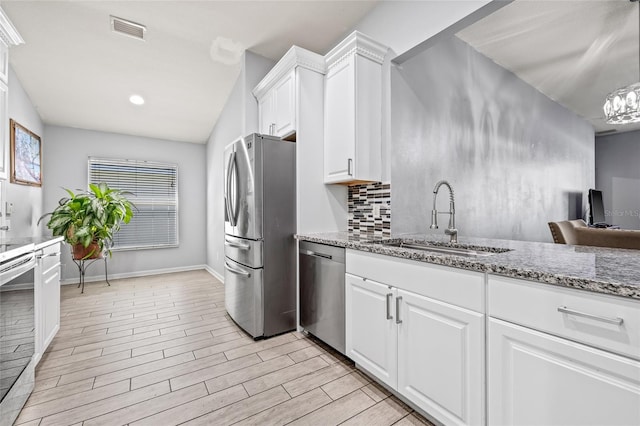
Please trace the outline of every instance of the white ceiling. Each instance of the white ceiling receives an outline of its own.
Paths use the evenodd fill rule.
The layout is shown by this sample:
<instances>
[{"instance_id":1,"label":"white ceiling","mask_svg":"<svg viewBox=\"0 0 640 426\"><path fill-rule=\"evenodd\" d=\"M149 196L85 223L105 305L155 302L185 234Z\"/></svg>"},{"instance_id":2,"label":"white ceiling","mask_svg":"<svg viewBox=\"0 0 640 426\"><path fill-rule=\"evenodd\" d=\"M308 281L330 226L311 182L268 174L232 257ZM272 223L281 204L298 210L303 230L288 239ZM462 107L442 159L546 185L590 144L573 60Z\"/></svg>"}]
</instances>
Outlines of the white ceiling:
<instances>
[{"instance_id":1,"label":"white ceiling","mask_svg":"<svg viewBox=\"0 0 640 426\"><path fill-rule=\"evenodd\" d=\"M2 1L2 7L27 43L10 49L10 63L45 123L50 124L197 143L205 143L241 70L239 64L227 65L213 61L210 52L212 43L218 36L233 40L252 52L277 60L294 44L321 54L325 53L376 5L377 1L93 1L21 1ZM110 32L110 15L140 23L147 26L146 42ZM127 99L134 93L142 95L147 102L142 106L133 106Z\"/></svg>"},{"instance_id":2,"label":"white ceiling","mask_svg":"<svg viewBox=\"0 0 640 426\"><path fill-rule=\"evenodd\" d=\"M626 131L640 129L640 125L608 125L604 122L602 107L606 95L613 90L639 81L638 4L623 0L589 0L553 1L517 0L457 34L463 40L549 97L591 122L597 132L611 130Z\"/></svg>"}]
</instances>

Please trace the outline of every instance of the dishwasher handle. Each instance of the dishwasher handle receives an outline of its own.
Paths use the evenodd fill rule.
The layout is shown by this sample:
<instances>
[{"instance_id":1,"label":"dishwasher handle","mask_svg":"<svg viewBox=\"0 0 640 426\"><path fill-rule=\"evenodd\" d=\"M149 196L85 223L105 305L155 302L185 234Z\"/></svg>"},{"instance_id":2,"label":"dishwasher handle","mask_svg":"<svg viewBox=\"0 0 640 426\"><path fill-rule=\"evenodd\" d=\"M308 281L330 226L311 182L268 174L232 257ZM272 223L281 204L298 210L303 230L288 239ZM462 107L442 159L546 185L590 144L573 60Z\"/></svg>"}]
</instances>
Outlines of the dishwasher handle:
<instances>
[{"instance_id":1,"label":"dishwasher handle","mask_svg":"<svg viewBox=\"0 0 640 426\"><path fill-rule=\"evenodd\" d=\"M321 253L309 250L300 250L301 253L306 255L318 257L330 260L334 259L333 258L333 256L326 254Z\"/></svg>"}]
</instances>

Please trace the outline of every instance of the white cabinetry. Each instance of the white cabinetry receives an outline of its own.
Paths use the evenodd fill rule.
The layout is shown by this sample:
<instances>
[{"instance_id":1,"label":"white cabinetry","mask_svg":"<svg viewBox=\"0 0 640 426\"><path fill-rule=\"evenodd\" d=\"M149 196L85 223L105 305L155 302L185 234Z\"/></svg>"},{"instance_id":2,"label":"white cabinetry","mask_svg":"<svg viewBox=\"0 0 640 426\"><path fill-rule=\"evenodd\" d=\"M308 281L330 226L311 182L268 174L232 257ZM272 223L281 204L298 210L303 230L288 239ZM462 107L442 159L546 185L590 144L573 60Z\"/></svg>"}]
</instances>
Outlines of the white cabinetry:
<instances>
[{"instance_id":1,"label":"white cabinetry","mask_svg":"<svg viewBox=\"0 0 640 426\"><path fill-rule=\"evenodd\" d=\"M327 72L325 78L324 141L324 157L325 183L346 183L362 181L380 181L382 177L382 160L383 62L388 49L384 46L356 31L349 36L326 55Z\"/></svg>"},{"instance_id":2,"label":"white cabinetry","mask_svg":"<svg viewBox=\"0 0 640 426\"><path fill-rule=\"evenodd\" d=\"M395 388L397 384L397 327L391 314L393 309L391 305L397 294L397 290L389 286L347 273L346 278L346 347L347 355L363 368L389 386Z\"/></svg>"},{"instance_id":3,"label":"white cabinetry","mask_svg":"<svg viewBox=\"0 0 640 426\"><path fill-rule=\"evenodd\" d=\"M440 422L457 425L482 424L484 419L484 316L482 312L484 284L484 275L450 268L348 250L346 264L347 271L346 308L346 351L359 367L371 374ZM467 291L458 294L459 288Z\"/></svg>"},{"instance_id":4,"label":"white cabinetry","mask_svg":"<svg viewBox=\"0 0 640 426\"><path fill-rule=\"evenodd\" d=\"M490 276L488 288L489 323L488 328L488 425L505 425L541 424L548 425L640 425L640 303L634 300L547 286L526 281Z\"/></svg>"},{"instance_id":5,"label":"white cabinetry","mask_svg":"<svg viewBox=\"0 0 640 426\"><path fill-rule=\"evenodd\" d=\"M60 325L60 243L56 242L38 251L35 272L36 314L36 362L38 362L55 336L59 329Z\"/></svg>"},{"instance_id":6,"label":"white cabinetry","mask_svg":"<svg viewBox=\"0 0 640 426\"><path fill-rule=\"evenodd\" d=\"M0 179L5 179L8 177L9 159L9 147L8 145L9 137L8 96L8 78L9 64L8 59L10 46L24 43L24 41L6 15L0 7Z\"/></svg>"},{"instance_id":7,"label":"white cabinetry","mask_svg":"<svg viewBox=\"0 0 640 426\"><path fill-rule=\"evenodd\" d=\"M298 71L300 67L324 74L324 61L323 57L294 45L265 77L252 92L258 101L259 133L277 136L289 140L296 140L296 134L298 126L298 105L301 85L299 81L301 77ZM322 111L318 109L317 114L321 115Z\"/></svg>"}]
</instances>

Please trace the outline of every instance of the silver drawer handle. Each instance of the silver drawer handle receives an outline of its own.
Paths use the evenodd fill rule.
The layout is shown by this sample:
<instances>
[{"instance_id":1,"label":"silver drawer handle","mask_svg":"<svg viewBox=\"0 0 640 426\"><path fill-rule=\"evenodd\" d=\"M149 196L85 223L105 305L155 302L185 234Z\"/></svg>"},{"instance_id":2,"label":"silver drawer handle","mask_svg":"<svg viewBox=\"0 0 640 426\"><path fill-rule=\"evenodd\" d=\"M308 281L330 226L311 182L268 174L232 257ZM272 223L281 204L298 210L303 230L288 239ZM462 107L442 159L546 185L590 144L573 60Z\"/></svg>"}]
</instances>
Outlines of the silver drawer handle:
<instances>
[{"instance_id":1,"label":"silver drawer handle","mask_svg":"<svg viewBox=\"0 0 640 426\"><path fill-rule=\"evenodd\" d=\"M243 250L250 250L250 245L246 244L238 243L230 241L225 239L225 245Z\"/></svg>"},{"instance_id":2,"label":"silver drawer handle","mask_svg":"<svg viewBox=\"0 0 640 426\"><path fill-rule=\"evenodd\" d=\"M37 258L40 259L48 257L52 257L60 255L60 252L53 252L55 253L51 253L44 255L38 255Z\"/></svg>"},{"instance_id":3,"label":"silver drawer handle","mask_svg":"<svg viewBox=\"0 0 640 426\"><path fill-rule=\"evenodd\" d=\"M588 318L599 321L613 324L618 325L623 325L623 318L617 317L613 318L600 316L570 309L565 306L557 307L558 312L572 315L577 316Z\"/></svg>"},{"instance_id":4,"label":"silver drawer handle","mask_svg":"<svg viewBox=\"0 0 640 426\"><path fill-rule=\"evenodd\" d=\"M390 313L391 307L390 309L391 300L393 296L393 293L388 293L386 296L386 319L388 320L393 319L393 317Z\"/></svg>"},{"instance_id":5,"label":"silver drawer handle","mask_svg":"<svg viewBox=\"0 0 640 426\"><path fill-rule=\"evenodd\" d=\"M400 306L402 299L402 297L401 296L396 298L396 324L401 324L402 322L402 320L400 318Z\"/></svg>"},{"instance_id":6,"label":"silver drawer handle","mask_svg":"<svg viewBox=\"0 0 640 426\"><path fill-rule=\"evenodd\" d=\"M226 262L225 263L225 269L226 269L232 273L239 275L241 275L247 277L247 278L251 276L252 275L248 272L233 268Z\"/></svg>"}]
</instances>

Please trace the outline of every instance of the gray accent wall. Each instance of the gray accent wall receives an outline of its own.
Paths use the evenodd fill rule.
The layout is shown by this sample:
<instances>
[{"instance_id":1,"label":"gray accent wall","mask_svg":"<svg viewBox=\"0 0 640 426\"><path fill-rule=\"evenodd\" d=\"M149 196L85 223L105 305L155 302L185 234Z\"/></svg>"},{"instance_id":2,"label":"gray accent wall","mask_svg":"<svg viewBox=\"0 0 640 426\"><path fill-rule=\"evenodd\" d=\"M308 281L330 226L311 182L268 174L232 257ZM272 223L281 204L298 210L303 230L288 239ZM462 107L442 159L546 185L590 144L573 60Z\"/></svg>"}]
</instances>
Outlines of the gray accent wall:
<instances>
[{"instance_id":1,"label":"gray accent wall","mask_svg":"<svg viewBox=\"0 0 640 426\"><path fill-rule=\"evenodd\" d=\"M44 210L50 212L56 207L59 199L66 195L63 189L87 188L88 172L88 156L178 163L179 219L179 247L125 251L115 251L109 261L109 272L114 276L133 276L154 273L203 268L206 260L205 228L206 224L206 202L205 146L201 144L178 142L72 128L47 125L44 130L46 138L43 148L44 168ZM63 245L62 279L77 282L78 270L71 259L69 246ZM87 271L87 277L102 279L103 275L102 265L96 264Z\"/></svg>"},{"instance_id":2,"label":"gray accent wall","mask_svg":"<svg viewBox=\"0 0 640 426\"><path fill-rule=\"evenodd\" d=\"M598 137L595 142L596 162L595 168L596 172L596 188L603 191L603 201L607 223L618 225L625 229L640 229L640 131L635 131Z\"/></svg>"},{"instance_id":3,"label":"gray accent wall","mask_svg":"<svg viewBox=\"0 0 640 426\"><path fill-rule=\"evenodd\" d=\"M206 145L206 195L207 212L206 219L207 227L206 234L207 256L206 262L209 269L222 278L224 274L224 190L223 161L224 147L238 138L258 131L258 111L257 102L251 91L257 85L273 66L276 62L253 53L246 51L243 57L240 74L232 91Z\"/></svg>"},{"instance_id":4,"label":"gray accent wall","mask_svg":"<svg viewBox=\"0 0 640 426\"><path fill-rule=\"evenodd\" d=\"M486 237L536 241L552 241L547 222L581 217L586 201L581 195L594 184L594 131L589 123L545 96L509 72L482 55L457 38L453 37L443 41L392 70L391 93L391 131L392 233L428 233L433 197L432 190L437 181L445 178L454 186L456 201L456 223L460 236ZM439 198L438 210L448 211L448 192L443 186ZM432 232L442 233L447 224L447 216L440 216L440 229Z\"/></svg>"},{"instance_id":5,"label":"gray accent wall","mask_svg":"<svg viewBox=\"0 0 640 426\"><path fill-rule=\"evenodd\" d=\"M4 182L5 201L13 204L13 213L8 218L11 227L9 231L0 231L3 237L14 237L37 236L41 234L41 228L37 227L37 222L43 212L42 199L43 188L47 185L46 179L42 188L10 183L9 178ZM44 132L44 125L38 113L17 77L14 71L10 66L9 71L9 92L8 109L9 117L16 121L41 137L42 142L45 147L47 142ZM5 214L5 206L1 206L0 208ZM9 134L5 142L9 144ZM6 167L9 167L9 160L7 159ZM9 147L5 153L9 154ZM45 164L42 169L47 169Z\"/></svg>"}]
</instances>

